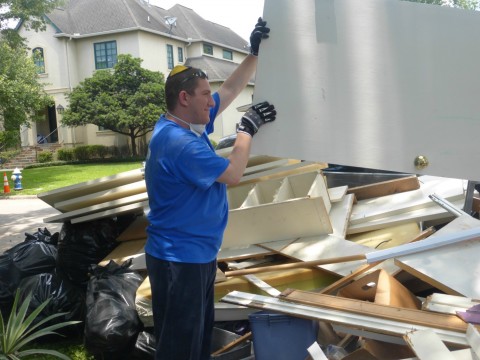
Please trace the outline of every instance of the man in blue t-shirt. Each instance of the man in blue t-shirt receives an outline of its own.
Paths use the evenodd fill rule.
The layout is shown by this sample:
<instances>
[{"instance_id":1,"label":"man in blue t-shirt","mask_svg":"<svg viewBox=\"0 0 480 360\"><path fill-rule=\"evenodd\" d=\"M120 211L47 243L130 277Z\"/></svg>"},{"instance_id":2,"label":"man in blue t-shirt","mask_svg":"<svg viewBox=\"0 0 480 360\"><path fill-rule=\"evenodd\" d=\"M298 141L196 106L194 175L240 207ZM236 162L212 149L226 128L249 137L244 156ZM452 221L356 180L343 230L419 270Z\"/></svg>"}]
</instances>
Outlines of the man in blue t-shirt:
<instances>
[{"instance_id":1,"label":"man in blue t-shirt","mask_svg":"<svg viewBox=\"0 0 480 360\"><path fill-rule=\"evenodd\" d=\"M170 73L165 83L166 114L162 115L155 126L149 146L145 171L145 178L149 200L150 211L148 215L149 225L147 229L148 239L145 248L147 266L151 287L156 343L156 359L181 360L210 360L212 334L214 322L214 283L217 267L216 260L228 218L228 208L226 186L238 183L246 167L249 156L252 138L261 126L275 119L276 112L273 106L266 102L255 105L247 111L240 121L233 150L228 158L217 156L207 136L213 132L215 119L245 87L255 71L259 46L262 38L267 38L269 31L265 22L260 18L250 38L251 52L219 89L213 95L206 74L199 69L185 66L176 66Z\"/></svg>"}]
</instances>

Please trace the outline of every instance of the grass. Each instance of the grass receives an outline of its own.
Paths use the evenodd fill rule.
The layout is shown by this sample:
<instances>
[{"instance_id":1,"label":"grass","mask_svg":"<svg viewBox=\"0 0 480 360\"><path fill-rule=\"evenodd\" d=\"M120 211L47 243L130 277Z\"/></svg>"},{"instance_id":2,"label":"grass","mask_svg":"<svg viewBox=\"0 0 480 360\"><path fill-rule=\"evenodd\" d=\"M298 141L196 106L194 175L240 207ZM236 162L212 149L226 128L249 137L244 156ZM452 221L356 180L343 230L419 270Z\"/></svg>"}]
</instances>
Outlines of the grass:
<instances>
[{"instance_id":1,"label":"grass","mask_svg":"<svg viewBox=\"0 0 480 360\"><path fill-rule=\"evenodd\" d=\"M12 172L7 171L6 173L10 188L9 196L26 195L34 195L71 185L135 169L142 168L142 162L128 162L120 163L114 162L110 163L81 164L53 166L33 168L29 168L22 170L22 177L21 182L23 190L14 190L14 182L11 178Z\"/></svg>"}]
</instances>

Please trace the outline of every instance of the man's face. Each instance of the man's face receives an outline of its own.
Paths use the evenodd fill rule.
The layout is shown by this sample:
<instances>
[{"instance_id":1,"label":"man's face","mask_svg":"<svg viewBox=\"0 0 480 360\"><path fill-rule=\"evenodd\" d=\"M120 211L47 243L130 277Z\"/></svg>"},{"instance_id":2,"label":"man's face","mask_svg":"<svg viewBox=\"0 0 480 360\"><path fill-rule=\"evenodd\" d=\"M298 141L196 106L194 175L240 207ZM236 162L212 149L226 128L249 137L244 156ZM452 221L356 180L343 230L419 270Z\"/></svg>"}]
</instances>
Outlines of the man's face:
<instances>
[{"instance_id":1,"label":"man's face","mask_svg":"<svg viewBox=\"0 0 480 360\"><path fill-rule=\"evenodd\" d=\"M190 106L192 116L190 121L195 124L207 124L210 120L209 116L210 112L210 108L214 107L215 103L212 96L210 85L208 80L199 78L197 81L197 86L195 90L193 95L190 95Z\"/></svg>"}]
</instances>

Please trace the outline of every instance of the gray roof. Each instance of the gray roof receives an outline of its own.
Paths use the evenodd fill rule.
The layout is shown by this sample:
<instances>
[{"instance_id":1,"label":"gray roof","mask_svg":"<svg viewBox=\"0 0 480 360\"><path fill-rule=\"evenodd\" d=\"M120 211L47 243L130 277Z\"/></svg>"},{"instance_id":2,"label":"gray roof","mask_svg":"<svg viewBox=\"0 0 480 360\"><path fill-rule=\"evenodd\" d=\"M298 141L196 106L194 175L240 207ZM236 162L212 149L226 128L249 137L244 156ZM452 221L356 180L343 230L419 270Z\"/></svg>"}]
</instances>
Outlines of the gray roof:
<instances>
[{"instance_id":1,"label":"gray roof","mask_svg":"<svg viewBox=\"0 0 480 360\"><path fill-rule=\"evenodd\" d=\"M186 41L197 40L219 44L229 48L246 51L248 50L248 42L227 27L205 20L191 9L178 4L167 10L149 4L143 0L67 0L62 8L58 8L46 15L58 32L63 34L87 36L105 32L126 31L136 29L160 33L177 37ZM170 26L165 21L168 16L176 18L175 24Z\"/></svg>"}]
</instances>

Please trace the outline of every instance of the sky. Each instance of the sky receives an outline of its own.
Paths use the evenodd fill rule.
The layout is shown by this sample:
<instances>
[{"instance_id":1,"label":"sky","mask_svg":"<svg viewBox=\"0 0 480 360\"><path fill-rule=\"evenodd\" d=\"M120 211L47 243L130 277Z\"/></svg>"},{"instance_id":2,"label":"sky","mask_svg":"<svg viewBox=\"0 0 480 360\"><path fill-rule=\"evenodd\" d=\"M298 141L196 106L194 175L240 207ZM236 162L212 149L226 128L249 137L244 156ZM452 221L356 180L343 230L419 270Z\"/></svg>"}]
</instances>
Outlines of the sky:
<instances>
[{"instance_id":1,"label":"sky","mask_svg":"<svg viewBox=\"0 0 480 360\"><path fill-rule=\"evenodd\" d=\"M250 34L256 24L258 17L263 15L264 0L150 0L150 4L167 9L177 4L190 8L205 19L230 28L247 41L249 41Z\"/></svg>"}]
</instances>

